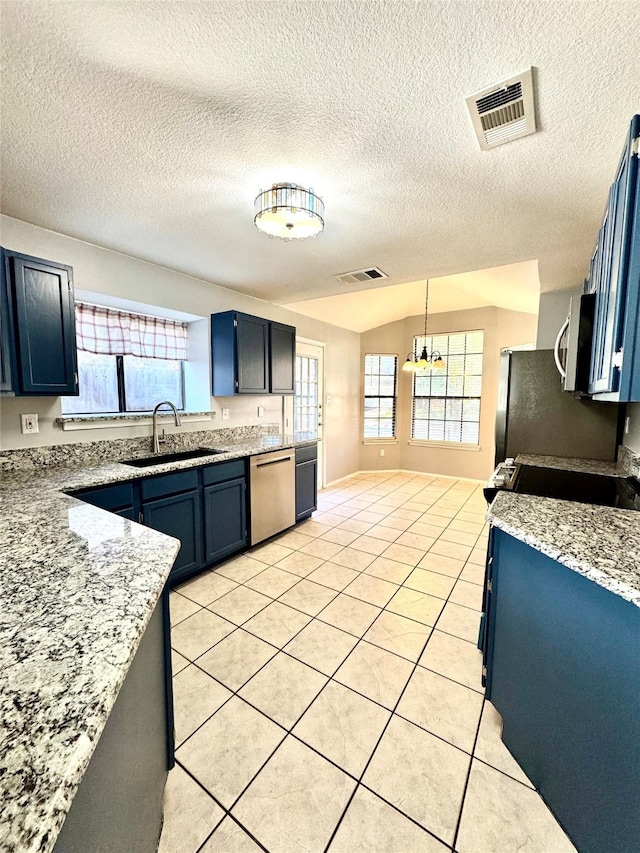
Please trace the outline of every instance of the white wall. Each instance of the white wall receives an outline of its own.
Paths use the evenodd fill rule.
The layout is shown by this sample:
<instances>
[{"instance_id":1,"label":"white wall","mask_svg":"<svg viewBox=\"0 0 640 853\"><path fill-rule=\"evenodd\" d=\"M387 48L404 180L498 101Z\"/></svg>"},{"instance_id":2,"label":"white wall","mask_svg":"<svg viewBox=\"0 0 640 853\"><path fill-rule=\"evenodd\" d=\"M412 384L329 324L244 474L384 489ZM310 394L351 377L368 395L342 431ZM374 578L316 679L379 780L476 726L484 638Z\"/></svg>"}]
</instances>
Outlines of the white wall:
<instances>
[{"instance_id":1,"label":"white wall","mask_svg":"<svg viewBox=\"0 0 640 853\"><path fill-rule=\"evenodd\" d=\"M201 280L4 216L0 220L2 246L8 249L71 265L76 288L206 317L211 313L233 309L295 325L300 336L326 343L325 391L332 399L331 405L325 407L326 470L329 483L358 469L358 438L360 363L359 334L297 314L285 308L228 290L210 282ZM59 398L39 397L0 397L0 448L5 449L146 435L150 435L150 426L130 426L114 429L63 431L54 421L61 414ZM211 422L187 424L182 429L220 428L265 423L282 423L282 398L278 396L252 397L211 398L211 410L216 414ZM40 434L23 436L20 431L20 413L38 413L40 425ZM230 408L230 420L222 422L221 407ZM257 408L261 404L265 409L264 419L257 419ZM283 256L288 247L283 243Z\"/></svg>"},{"instance_id":2,"label":"white wall","mask_svg":"<svg viewBox=\"0 0 640 853\"><path fill-rule=\"evenodd\" d=\"M634 451L635 453L640 454L640 403L636 403L627 405L627 414L629 418L629 432L623 436L622 443Z\"/></svg>"},{"instance_id":3,"label":"white wall","mask_svg":"<svg viewBox=\"0 0 640 853\"><path fill-rule=\"evenodd\" d=\"M495 420L498 386L499 355L501 348L533 343L536 336L537 316L490 307L485 308L435 314L429 316L428 332L433 334L484 329L484 346L480 433L480 450L473 450L427 445L417 446L409 444L411 429L411 400L412 390L411 375L400 370L407 354L413 350L413 337L423 333L424 316L410 317L361 334L361 362L366 353L395 353L399 356L397 445L367 444L360 447L360 467L364 470L376 470L398 468L485 480L494 468L495 436ZM380 449L384 449L385 456L380 458Z\"/></svg>"}]
</instances>

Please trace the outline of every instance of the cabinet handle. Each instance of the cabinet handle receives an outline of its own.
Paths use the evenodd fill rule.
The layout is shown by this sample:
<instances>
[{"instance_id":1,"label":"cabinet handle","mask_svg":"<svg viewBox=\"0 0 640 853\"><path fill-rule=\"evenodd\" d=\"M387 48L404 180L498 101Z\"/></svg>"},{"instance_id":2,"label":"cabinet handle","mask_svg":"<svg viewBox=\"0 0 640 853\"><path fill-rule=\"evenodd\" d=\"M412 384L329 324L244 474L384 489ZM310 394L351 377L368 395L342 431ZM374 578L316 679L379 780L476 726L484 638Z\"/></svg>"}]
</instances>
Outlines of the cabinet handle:
<instances>
[{"instance_id":1,"label":"cabinet handle","mask_svg":"<svg viewBox=\"0 0 640 853\"><path fill-rule=\"evenodd\" d=\"M566 370L560 359L559 351L561 339L569 327L570 318L567 317L560 329L555 342L554 349L554 359L558 370L563 381L566 377Z\"/></svg>"},{"instance_id":2,"label":"cabinet handle","mask_svg":"<svg viewBox=\"0 0 640 853\"><path fill-rule=\"evenodd\" d=\"M140 511L138 515L138 521L140 524L144 524L144 516L142 511Z\"/></svg>"}]
</instances>

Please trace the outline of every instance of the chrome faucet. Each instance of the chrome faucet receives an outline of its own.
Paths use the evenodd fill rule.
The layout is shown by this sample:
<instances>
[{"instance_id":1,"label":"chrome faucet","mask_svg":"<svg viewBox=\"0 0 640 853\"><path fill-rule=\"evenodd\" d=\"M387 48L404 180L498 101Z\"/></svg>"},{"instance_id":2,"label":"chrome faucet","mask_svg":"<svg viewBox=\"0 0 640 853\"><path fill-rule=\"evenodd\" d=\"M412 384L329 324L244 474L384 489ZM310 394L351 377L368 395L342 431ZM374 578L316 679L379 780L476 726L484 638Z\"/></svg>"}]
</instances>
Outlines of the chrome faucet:
<instances>
[{"instance_id":1,"label":"chrome faucet","mask_svg":"<svg viewBox=\"0 0 640 853\"><path fill-rule=\"evenodd\" d=\"M180 418L176 407L171 401L160 401L155 407L153 411L153 453L160 453L160 445L164 443L166 439L164 436L164 428L162 431L162 436L159 438L158 433L157 418L158 410L163 406L168 406L173 410L175 426L180 426Z\"/></svg>"}]
</instances>

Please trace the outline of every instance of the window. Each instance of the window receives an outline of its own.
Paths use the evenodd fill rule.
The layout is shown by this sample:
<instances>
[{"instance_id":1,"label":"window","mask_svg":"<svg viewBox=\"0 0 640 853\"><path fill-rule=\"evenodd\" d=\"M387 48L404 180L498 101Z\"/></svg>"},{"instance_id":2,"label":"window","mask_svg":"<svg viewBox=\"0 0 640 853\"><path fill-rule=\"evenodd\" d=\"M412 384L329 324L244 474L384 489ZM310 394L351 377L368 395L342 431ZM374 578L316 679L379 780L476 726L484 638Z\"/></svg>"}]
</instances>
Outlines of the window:
<instances>
[{"instance_id":1,"label":"window","mask_svg":"<svg viewBox=\"0 0 640 853\"><path fill-rule=\"evenodd\" d=\"M302 432L317 436L318 431L319 415L318 402L319 398L318 389L318 359L314 357L296 355L295 364L294 428L296 433Z\"/></svg>"},{"instance_id":2,"label":"window","mask_svg":"<svg viewBox=\"0 0 640 853\"><path fill-rule=\"evenodd\" d=\"M79 396L62 398L62 414L103 414L151 411L159 400L172 400L178 409L184 410L184 366L187 355L187 324L179 322L81 303L76 303L76 331L78 350Z\"/></svg>"},{"instance_id":3,"label":"window","mask_svg":"<svg viewBox=\"0 0 640 853\"><path fill-rule=\"evenodd\" d=\"M396 438L396 398L397 376L397 355L367 354L365 358L364 375L364 439Z\"/></svg>"},{"instance_id":4,"label":"window","mask_svg":"<svg viewBox=\"0 0 640 853\"><path fill-rule=\"evenodd\" d=\"M419 353L424 345L429 352L438 350L445 362L445 369L433 369L413 374L412 439L479 445L480 408L482 379L483 331L465 332L414 338L415 351Z\"/></svg>"}]
</instances>

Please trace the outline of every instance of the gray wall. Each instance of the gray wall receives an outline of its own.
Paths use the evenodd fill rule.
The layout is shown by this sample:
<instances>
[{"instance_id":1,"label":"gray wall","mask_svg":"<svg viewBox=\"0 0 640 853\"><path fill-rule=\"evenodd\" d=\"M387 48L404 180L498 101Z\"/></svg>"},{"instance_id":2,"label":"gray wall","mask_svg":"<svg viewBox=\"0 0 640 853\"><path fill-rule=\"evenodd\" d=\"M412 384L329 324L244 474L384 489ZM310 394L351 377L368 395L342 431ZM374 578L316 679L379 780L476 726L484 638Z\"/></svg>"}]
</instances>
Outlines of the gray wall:
<instances>
[{"instance_id":1,"label":"gray wall","mask_svg":"<svg viewBox=\"0 0 640 853\"><path fill-rule=\"evenodd\" d=\"M220 287L210 282L201 280L4 216L0 219L2 227L2 244L5 248L68 264L74 267L75 288L205 317L214 312L234 309L296 326L298 335L325 344L325 393L333 399L331 405L325 407L326 478L329 483L358 469L360 356L359 334L297 314L285 308ZM38 397L1 397L0 402L0 448L6 449L147 435L151 434L151 426L129 426L110 429L63 431L54 421L61 413L60 398ZM184 424L183 430L241 426L252 424L282 422L282 397L250 397L209 398L214 418L211 422ZM38 413L40 425L40 434L22 436L20 429L20 413ZM222 406L230 408L230 420L222 422L221 415ZM256 408L261 405L265 406L265 417L258 421Z\"/></svg>"}]
</instances>

